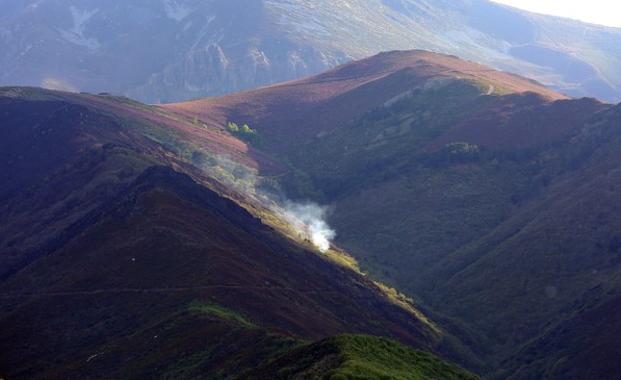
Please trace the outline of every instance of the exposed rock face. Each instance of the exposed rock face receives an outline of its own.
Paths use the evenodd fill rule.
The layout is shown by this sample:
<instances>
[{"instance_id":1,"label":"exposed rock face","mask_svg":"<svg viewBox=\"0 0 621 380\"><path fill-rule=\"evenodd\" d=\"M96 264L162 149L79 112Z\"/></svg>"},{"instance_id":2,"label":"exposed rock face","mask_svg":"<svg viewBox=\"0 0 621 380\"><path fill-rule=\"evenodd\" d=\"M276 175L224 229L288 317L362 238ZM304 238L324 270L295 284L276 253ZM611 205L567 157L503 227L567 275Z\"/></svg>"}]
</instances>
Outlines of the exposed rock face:
<instances>
[{"instance_id":1,"label":"exposed rock face","mask_svg":"<svg viewBox=\"0 0 621 380\"><path fill-rule=\"evenodd\" d=\"M425 0L213 0L136 0L125 2L90 0L76 4L68 0L3 0L0 18L0 84L32 85L94 92L105 91L128 95L149 102L166 102L233 92L313 74L345 62L387 50L404 49L427 49L456 55L534 78L559 90L577 96L588 95L607 100L621 100L621 30L526 13L482 0L433 1Z\"/></svg>"},{"instance_id":2,"label":"exposed rock face","mask_svg":"<svg viewBox=\"0 0 621 380\"><path fill-rule=\"evenodd\" d=\"M306 50L291 48L283 51L263 50L259 47L249 46L241 56L229 56L220 44L214 44L188 52L179 62L172 63L159 73L152 74L145 84L128 91L127 95L140 99L151 99L158 102L168 102L180 99L197 98L207 95L220 95L262 86L268 84L291 80L310 75L335 66L349 59L345 56L332 57L313 49Z\"/></svg>"}]
</instances>

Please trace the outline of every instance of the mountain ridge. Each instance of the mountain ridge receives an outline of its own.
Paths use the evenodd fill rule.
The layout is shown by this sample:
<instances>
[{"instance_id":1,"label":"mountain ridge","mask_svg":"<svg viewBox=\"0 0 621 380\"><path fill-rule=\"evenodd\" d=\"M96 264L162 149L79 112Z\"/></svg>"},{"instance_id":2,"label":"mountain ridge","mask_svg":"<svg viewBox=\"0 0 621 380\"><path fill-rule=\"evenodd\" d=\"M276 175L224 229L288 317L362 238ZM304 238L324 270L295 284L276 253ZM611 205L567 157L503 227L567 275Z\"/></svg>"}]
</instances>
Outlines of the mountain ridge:
<instances>
[{"instance_id":1,"label":"mountain ridge","mask_svg":"<svg viewBox=\"0 0 621 380\"><path fill-rule=\"evenodd\" d=\"M619 50L620 30L529 13L487 1L348 0L343 2L296 0L213 1L208 3L192 0L137 1L114 7L100 0L92 0L79 6L68 1L30 1L4 0L6 13L0 21L0 40L7 49L0 57L0 84L39 86L95 92L106 91L153 103L164 103L231 93L316 74L341 64L388 50L417 48L452 54L530 77L573 96L593 96L608 101L619 100L621 54Z\"/></svg>"},{"instance_id":2,"label":"mountain ridge","mask_svg":"<svg viewBox=\"0 0 621 380\"><path fill-rule=\"evenodd\" d=\"M545 89L535 92L501 91L502 81L494 83L495 91L489 92L489 79L459 75L447 79L428 74L429 66L395 70L369 83L365 73L377 73L369 62L381 62L404 53L387 53L327 73L331 80L343 73L342 84L324 83L317 77L235 95L170 105L163 108L205 119L216 128L228 120L250 125L262 139L258 148L290 169L277 180L290 197L331 205L330 224L339 232L335 242L353 254L364 271L391 284L427 307L436 320L445 321L491 367L481 373L504 378L515 372L517 378L536 378L549 374L614 373L614 364L598 361L591 366L574 360L586 348L590 355L605 354L612 342L576 331L575 340L554 335L570 326L575 330L584 316L601 328L614 325L596 310L615 308L619 285L615 226L619 221L609 206L617 204L614 191L617 186L619 106L589 98L569 99ZM562 341L571 346L562 355L547 351L545 347L561 347ZM287 93L288 85L309 96L310 101ZM359 86L351 85L347 70L362 78ZM602 289L599 296L589 301L592 288ZM524 79L527 89L537 85ZM315 102L313 90L321 95Z\"/></svg>"},{"instance_id":3,"label":"mountain ridge","mask_svg":"<svg viewBox=\"0 0 621 380\"><path fill-rule=\"evenodd\" d=\"M210 162L220 156L209 145L229 139L191 119L186 119L146 105L104 95L73 94L27 88L0 88L2 172L8 180L0 186L3 201L0 211L0 296L3 306L0 316L0 369L12 378L87 377L202 376L206 374L232 378L305 342L347 332L386 335L410 345L461 361L463 357L449 333L441 330L399 294L323 254L303 239L286 235L273 225L286 223L272 211L254 204L251 198L216 174L252 172L253 159ZM37 151L57 152L56 146L68 148L53 159ZM337 258L346 253L334 249L328 253ZM24 175L24 167L41 167ZM235 139L229 146L246 146ZM36 141L35 150L27 149Z\"/></svg>"},{"instance_id":4,"label":"mountain ridge","mask_svg":"<svg viewBox=\"0 0 621 380\"><path fill-rule=\"evenodd\" d=\"M293 140L310 139L313 135L331 132L327 128L348 122L373 108L395 101L420 87L444 86L443 80L461 80L473 82L485 88L480 91L486 95L509 93L536 92L546 100L567 99L564 95L556 93L533 81L514 75L492 70L478 64L461 60L456 57L421 51L396 51L384 53L359 61L344 65L320 75L304 79L232 95L160 106L165 109L179 112L192 117L197 116L212 125L225 126L228 121L247 122L261 134L264 128L270 128L265 132L276 136L292 132L305 134L298 136L287 136ZM304 127L289 128L290 124L304 123ZM278 108L265 108L270 104L284 104ZM340 114L331 111L322 107L339 109Z\"/></svg>"},{"instance_id":5,"label":"mountain ridge","mask_svg":"<svg viewBox=\"0 0 621 380\"><path fill-rule=\"evenodd\" d=\"M26 88L0 89L0 114L3 118L0 171L7 181L0 182L0 244L2 276L0 288L7 306L0 313L2 366L20 377L96 375L106 377L147 376L156 364L162 373L191 377L206 373L232 378L260 365L269 374L291 369L290 357L301 353L305 363L329 363L329 370L358 371L315 356L313 341L345 333L382 335L437 354L489 377L514 378L615 373L616 362L580 362L576 359L607 354L616 344L600 332L617 326L606 319L607 312L616 313L621 266L617 206L618 164L621 160L620 107L588 98L569 99L532 81L442 54L417 52L388 52L317 76L234 95L156 107L109 95L74 94ZM330 208L326 222L339 234L324 252L277 211L278 195L292 202L314 202ZM44 340L34 352L10 342ZM158 336L165 336L170 344L152 347ZM43 372L53 362L64 363L52 372ZM223 362L216 351L237 359ZM448 368L431 359L435 369Z\"/></svg>"}]
</instances>

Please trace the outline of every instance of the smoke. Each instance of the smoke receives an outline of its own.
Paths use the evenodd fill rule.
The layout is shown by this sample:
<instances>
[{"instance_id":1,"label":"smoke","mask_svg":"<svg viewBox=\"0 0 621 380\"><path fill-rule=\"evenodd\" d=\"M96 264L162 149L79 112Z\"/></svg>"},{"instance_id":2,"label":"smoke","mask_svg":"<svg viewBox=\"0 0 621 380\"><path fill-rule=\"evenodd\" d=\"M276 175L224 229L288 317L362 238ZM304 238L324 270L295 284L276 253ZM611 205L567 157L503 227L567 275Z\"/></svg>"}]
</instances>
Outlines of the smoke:
<instances>
[{"instance_id":1,"label":"smoke","mask_svg":"<svg viewBox=\"0 0 621 380\"><path fill-rule=\"evenodd\" d=\"M311 202L300 203L289 200L278 183L267 181L260 177L256 169L247 167L226 156L212 154L202 150L192 152L190 159L193 165L200 168L211 177L223 184L256 201L280 216L294 229L301 238L309 240L316 248L322 252L328 251L332 241L336 236L336 232L328 225L326 218L328 209Z\"/></svg>"},{"instance_id":2,"label":"smoke","mask_svg":"<svg viewBox=\"0 0 621 380\"><path fill-rule=\"evenodd\" d=\"M327 208L311 203L299 203L286 201L284 205L284 217L297 231L301 235L311 241L321 252L325 252L329 250L331 242L336 236L336 232L330 227L326 221Z\"/></svg>"}]
</instances>

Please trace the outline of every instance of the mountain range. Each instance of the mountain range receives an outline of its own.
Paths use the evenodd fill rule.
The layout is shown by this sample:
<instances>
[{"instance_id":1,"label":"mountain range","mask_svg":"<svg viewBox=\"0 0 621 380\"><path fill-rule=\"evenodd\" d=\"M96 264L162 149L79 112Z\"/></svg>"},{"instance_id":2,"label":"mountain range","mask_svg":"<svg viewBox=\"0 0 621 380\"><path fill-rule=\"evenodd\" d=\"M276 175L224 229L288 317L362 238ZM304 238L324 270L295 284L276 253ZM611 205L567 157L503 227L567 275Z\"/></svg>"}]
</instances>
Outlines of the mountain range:
<instances>
[{"instance_id":1,"label":"mountain range","mask_svg":"<svg viewBox=\"0 0 621 380\"><path fill-rule=\"evenodd\" d=\"M421 51L398 51L380 54L310 78L233 95L163 106L181 115L198 118L226 130L227 121L248 125L257 132L249 147L286 166L277 179L290 197L331 205L330 224L338 232L336 243L353 254L364 271L396 287L425 307L432 319L448 330L478 357L481 368L471 361L469 368L493 378L613 378L618 371L615 360L585 360L609 356L618 349L607 331L614 331L619 291L618 194L620 107L588 98L571 99L529 80L453 57Z\"/></svg>"},{"instance_id":2,"label":"mountain range","mask_svg":"<svg viewBox=\"0 0 621 380\"><path fill-rule=\"evenodd\" d=\"M0 0L0 137L0 380L73 378L290 379L618 379L620 371L618 332L621 328L621 103L621 30L522 11L486 0L138 0L121 2L94 0Z\"/></svg>"},{"instance_id":3,"label":"mountain range","mask_svg":"<svg viewBox=\"0 0 621 380\"><path fill-rule=\"evenodd\" d=\"M399 49L422 49L455 55L533 78L563 93L573 96L589 96L609 101L621 101L621 30L525 12L484 0L217 0L141 0L126 2L87 0L78 3L70 0L1 0L0 31L0 84L41 86L46 88L119 94L150 103L181 101L193 98L231 93L315 74L344 63L384 51Z\"/></svg>"},{"instance_id":4,"label":"mountain range","mask_svg":"<svg viewBox=\"0 0 621 380\"><path fill-rule=\"evenodd\" d=\"M0 218L0 373L10 378L264 378L262 373L340 371L357 373L363 369L350 358L377 363L370 368L379 376L399 368L383 367L383 357L389 355L406 366L403 370L463 379L475 378L452 364L446 364L428 352L456 361L464 360L458 340L431 321L407 297L359 272L346 252L334 247L321 252L304 238L289 232L289 225L281 215L200 166L227 152L243 151L243 143L215 128L122 98L54 92L27 88L3 88L0 93L2 175ZM214 168L233 176L252 166L240 156L239 162L229 155L231 161L214 161ZM288 368L288 354L305 360L295 360L295 369ZM394 340L382 340L362 335L337 335L345 333L384 336ZM277 358L284 368L270 364ZM210 148L216 141L223 151Z\"/></svg>"},{"instance_id":5,"label":"mountain range","mask_svg":"<svg viewBox=\"0 0 621 380\"><path fill-rule=\"evenodd\" d=\"M621 270L618 203L621 107L588 98L572 99L534 81L452 56L418 50L388 52L341 66L313 77L225 96L157 106L105 94L81 94L22 87L0 89L0 300L0 374L9 378L440 378L471 379L478 375L498 379L573 378L615 378L621 369L614 355L618 351L619 275ZM315 241L316 232L329 240L327 248Z\"/></svg>"}]
</instances>

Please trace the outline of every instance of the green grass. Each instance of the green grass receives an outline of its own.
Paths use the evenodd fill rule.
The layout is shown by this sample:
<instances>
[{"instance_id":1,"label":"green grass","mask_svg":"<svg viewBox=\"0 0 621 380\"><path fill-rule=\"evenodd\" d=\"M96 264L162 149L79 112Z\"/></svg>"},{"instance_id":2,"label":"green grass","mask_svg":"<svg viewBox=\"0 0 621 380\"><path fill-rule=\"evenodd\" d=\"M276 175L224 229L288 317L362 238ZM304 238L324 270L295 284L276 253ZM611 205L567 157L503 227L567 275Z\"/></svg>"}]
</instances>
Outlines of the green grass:
<instances>
[{"instance_id":1,"label":"green grass","mask_svg":"<svg viewBox=\"0 0 621 380\"><path fill-rule=\"evenodd\" d=\"M340 367L334 370L330 376L331 380L360 379L378 379L411 380L436 379L440 380L463 379L476 379L476 377L457 367L441 360L430 353L418 351L388 339L361 335L343 335L334 339L341 352L344 360Z\"/></svg>"},{"instance_id":2,"label":"green grass","mask_svg":"<svg viewBox=\"0 0 621 380\"><path fill-rule=\"evenodd\" d=\"M195 301L190 304L189 309L190 312L200 314L212 316L224 320L226 320L238 323L246 327L251 327L256 326L246 318L240 314L234 311L221 306L216 304L207 303Z\"/></svg>"},{"instance_id":3,"label":"green grass","mask_svg":"<svg viewBox=\"0 0 621 380\"><path fill-rule=\"evenodd\" d=\"M442 380L477 379L477 377L458 367L443 361L432 354L415 350L390 339L363 335L342 335L299 347L278 358L259 367L243 376L244 379L294 379L365 380L389 379L394 380L429 380L433 379Z\"/></svg>"}]
</instances>

